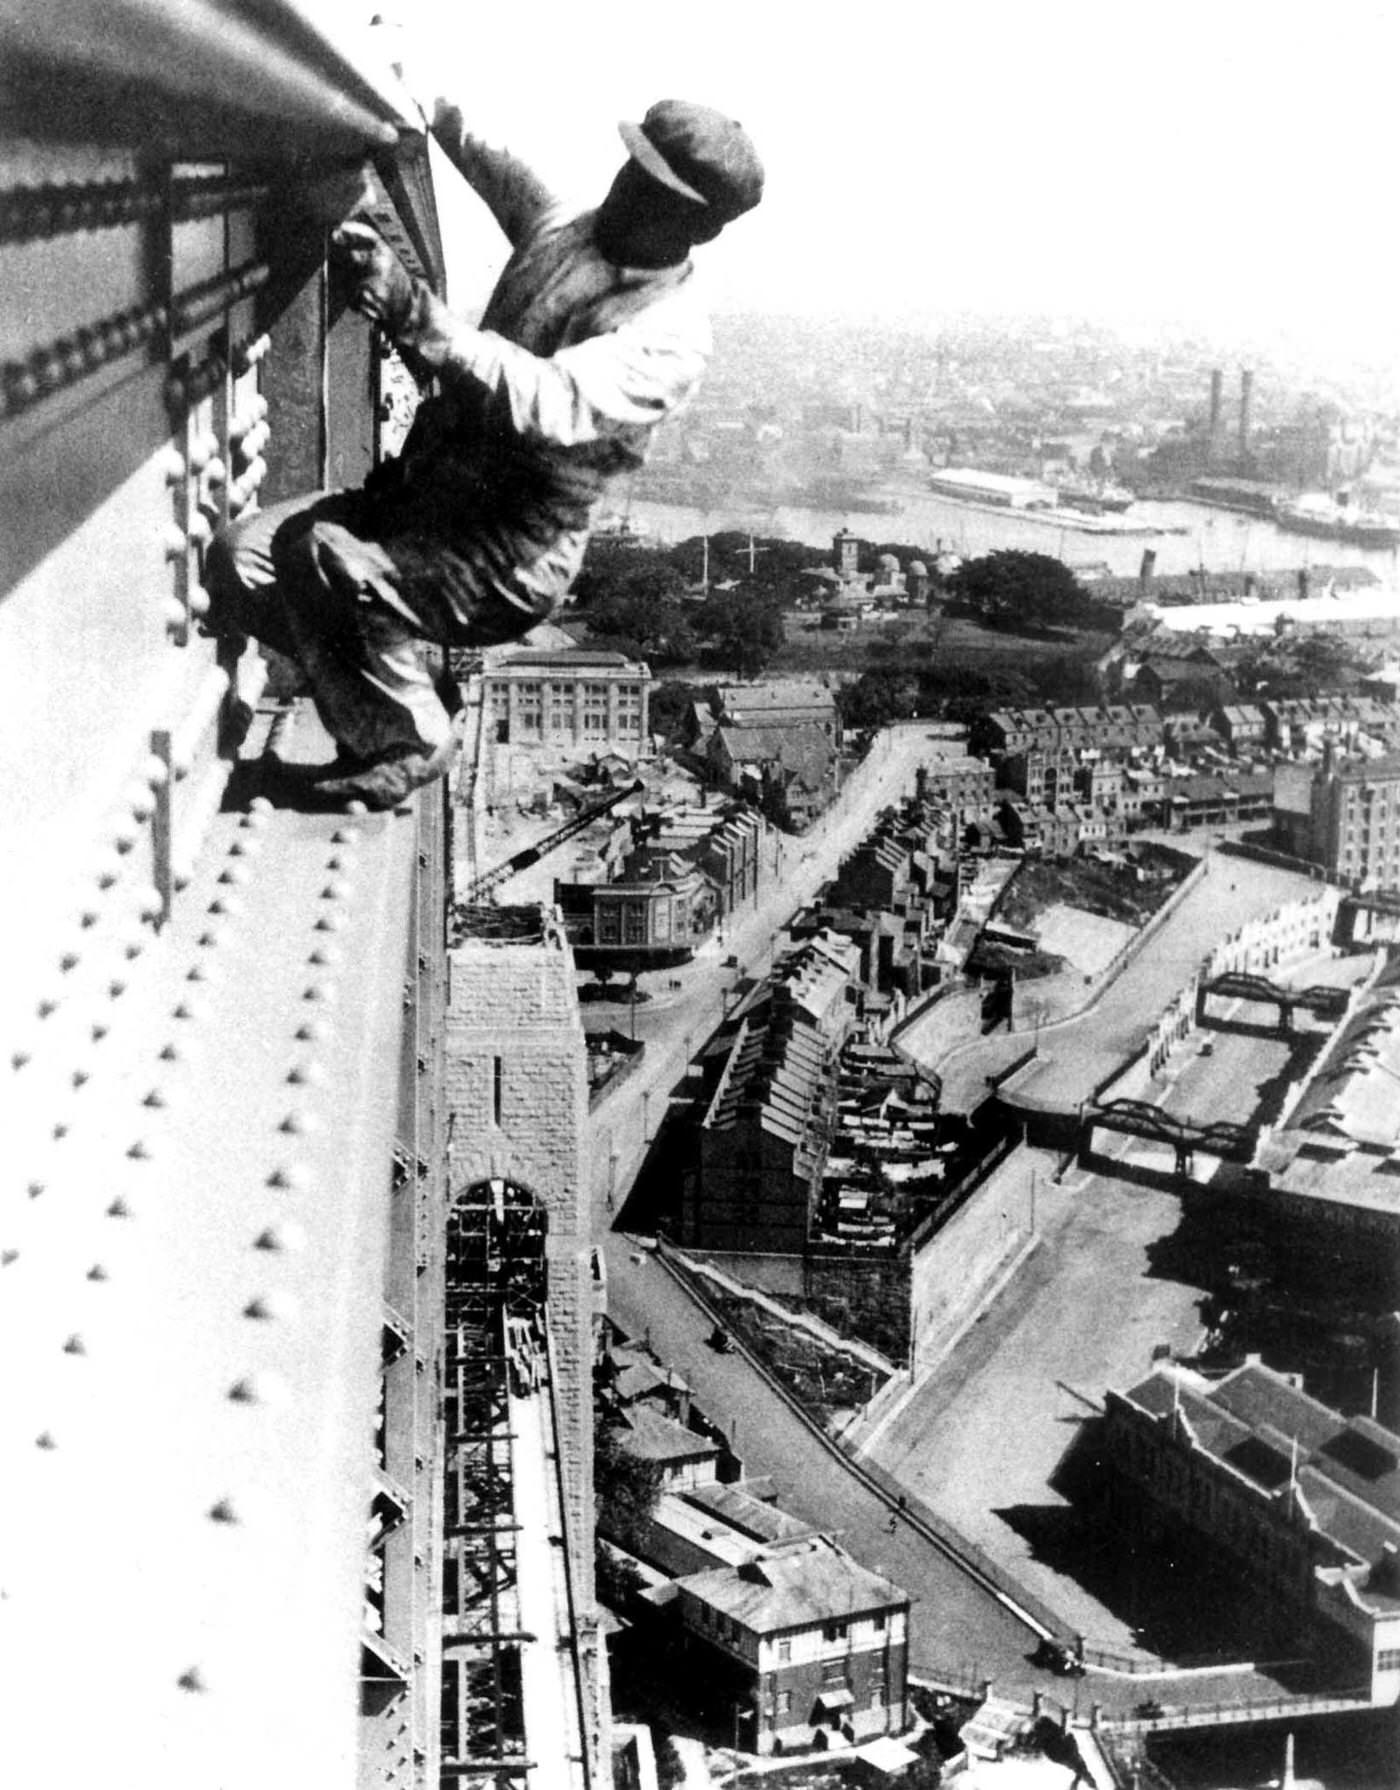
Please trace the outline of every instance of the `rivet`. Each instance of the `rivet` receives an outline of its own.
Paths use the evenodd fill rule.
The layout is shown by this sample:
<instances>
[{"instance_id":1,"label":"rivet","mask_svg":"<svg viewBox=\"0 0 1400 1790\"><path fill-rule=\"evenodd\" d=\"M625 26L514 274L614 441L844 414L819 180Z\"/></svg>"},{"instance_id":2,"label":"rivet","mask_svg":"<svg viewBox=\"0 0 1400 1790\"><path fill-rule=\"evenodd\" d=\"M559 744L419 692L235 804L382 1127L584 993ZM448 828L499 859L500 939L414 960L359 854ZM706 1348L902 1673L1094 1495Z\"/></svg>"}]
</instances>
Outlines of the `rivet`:
<instances>
[{"instance_id":1,"label":"rivet","mask_svg":"<svg viewBox=\"0 0 1400 1790\"><path fill-rule=\"evenodd\" d=\"M324 1078L324 1070L317 1063L296 1064L289 1072L287 1078L288 1082L295 1085L303 1085L321 1082Z\"/></svg>"},{"instance_id":2,"label":"rivet","mask_svg":"<svg viewBox=\"0 0 1400 1790\"><path fill-rule=\"evenodd\" d=\"M244 902L235 894L219 895L210 903L209 912L220 915L235 916L243 912Z\"/></svg>"},{"instance_id":3,"label":"rivet","mask_svg":"<svg viewBox=\"0 0 1400 1790\"><path fill-rule=\"evenodd\" d=\"M291 1317L295 1311L295 1304L286 1295L279 1293L258 1294L244 1307L243 1316L256 1321L272 1321Z\"/></svg>"},{"instance_id":4,"label":"rivet","mask_svg":"<svg viewBox=\"0 0 1400 1790\"><path fill-rule=\"evenodd\" d=\"M303 1135L314 1128L314 1121L311 1115L299 1109L288 1113L280 1122L279 1129L282 1133L290 1135Z\"/></svg>"},{"instance_id":5,"label":"rivet","mask_svg":"<svg viewBox=\"0 0 1400 1790\"><path fill-rule=\"evenodd\" d=\"M93 1282L105 1282L109 1277L108 1272L102 1264L98 1263L93 1265L88 1271L86 1278Z\"/></svg>"},{"instance_id":6,"label":"rivet","mask_svg":"<svg viewBox=\"0 0 1400 1790\"><path fill-rule=\"evenodd\" d=\"M132 961L141 955L145 947L145 940L138 935L128 938L123 947L123 954L128 961Z\"/></svg>"},{"instance_id":7,"label":"rivet","mask_svg":"<svg viewBox=\"0 0 1400 1790\"><path fill-rule=\"evenodd\" d=\"M47 1018L56 1010L59 1003L50 997L40 1001L37 1008L38 1016L42 1018Z\"/></svg>"},{"instance_id":8,"label":"rivet","mask_svg":"<svg viewBox=\"0 0 1400 1790\"><path fill-rule=\"evenodd\" d=\"M135 821L140 823L148 820L154 809L154 802L149 789L146 784L138 780L128 785L122 799L125 807Z\"/></svg>"},{"instance_id":9,"label":"rivet","mask_svg":"<svg viewBox=\"0 0 1400 1790\"><path fill-rule=\"evenodd\" d=\"M302 1022L298 1027L294 1035L298 1041L318 1041L326 1039L330 1032L329 1023L323 1018L312 1018Z\"/></svg>"},{"instance_id":10,"label":"rivet","mask_svg":"<svg viewBox=\"0 0 1400 1790\"><path fill-rule=\"evenodd\" d=\"M179 1061L180 1052L174 1043L166 1043L159 1053L159 1059L168 1062Z\"/></svg>"},{"instance_id":11,"label":"rivet","mask_svg":"<svg viewBox=\"0 0 1400 1790\"><path fill-rule=\"evenodd\" d=\"M56 1141L61 1141L68 1135L69 1127L66 1122L58 1122L51 1129L51 1136Z\"/></svg>"},{"instance_id":12,"label":"rivet","mask_svg":"<svg viewBox=\"0 0 1400 1790\"><path fill-rule=\"evenodd\" d=\"M96 910L90 908L83 910L80 916L80 925L82 929L89 930L98 923L99 916Z\"/></svg>"},{"instance_id":13,"label":"rivet","mask_svg":"<svg viewBox=\"0 0 1400 1790\"><path fill-rule=\"evenodd\" d=\"M202 1693L208 1690L207 1682L198 1666L191 1666L184 1671L177 1680L180 1689L193 1693Z\"/></svg>"},{"instance_id":14,"label":"rivet","mask_svg":"<svg viewBox=\"0 0 1400 1790\"><path fill-rule=\"evenodd\" d=\"M154 921L159 918L165 908L159 891L149 885L139 891L138 910L140 918L145 921Z\"/></svg>"},{"instance_id":15,"label":"rivet","mask_svg":"<svg viewBox=\"0 0 1400 1790\"><path fill-rule=\"evenodd\" d=\"M126 990L127 984L122 978L115 978L108 984L108 994L113 999L120 998Z\"/></svg>"},{"instance_id":16,"label":"rivet","mask_svg":"<svg viewBox=\"0 0 1400 1790\"><path fill-rule=\"evenodd\" d=\"M12 1247L8 1247L0 1251L0 1266L10 1266L19 1258L20 1251Z\"/></svg>"},{"instance_id":17,"label":"rivet","mask_svg":"<svg viewBox=\"0 0 1400 1790\"><path fill-rule=\"evenodd\" d=\"M46 1184L38 1180L32 1180L28 1183L27 1192L30 1199L41 1197L46 1190Z\"/></svg>"},{"instance_id":18,"label":"rivet","mask_svg":"<svg viewBox=\"0 0 1400 1790\"><path fill-rule=\"evenodd\" d=\"M351 830L343 828L337 828L331 835L332 844L349 844L355 841L356 836Z\"/></svg>"},{"instance_id":19,"label":"rivet","mask_svg":"<svg viewBox=\"0 0 1400 1790\"><path fill-rule=\"evenodd\" d=\"M284 1402L285 1386L274 1374L259 1373L243 1377L230 1388L228 1397L235 1402L250 1404L272 1404Z\"/></svg>"},{"instance_id":20,"label":"rivet","mask_svg":"<svg viewBox=\"0 0 1400 1790\"><path fill-rule=\"evenodd\" d=\"M273 812L273 805L268 797L260 795L253 798L249 804L249 811L250 815L264 816Z\"/></svg>"},{"instance_id":21,"label":"rivet","mask_svg":"<svg viewBox=\"0 0 1400 1790\"><path fill-rule=\"evenodd\" d=\"M89 1079L89 1071L82 1069L72 1071L71 1080L72 1086L76 1089L82 1088Z\"/></svg>"},{"instance_id":22,"label":"rivet","mask_svg":"<svg viewBox=\"0 0 1400 1790\"><path fill-rule=\"evenodd\" d=\"M210 976L209 968L203 964L196 962L186 973L186 981L199 982L208 980Z\"/></svg>"},{"instance_id":23,"label":"rivet","mask_svg":"<svg viewBox=\"0 0 1400 1790\"><path fill-rule=\"evenodd\" d=\"M63 1346L63 1352L70 1355L79 1356L86 1355L87 1351L85 1343L79 1334L75 1333L68 1337Z\"/></svg>"},{"instance_id":24,"label":"rivet","mask_svg":"<svg viewBox=\"0 0 1400 1790\"><path fill-rule=\"evenodd\" d=\"M183 1020L196 1020L203 1017L204 1013L203 1004L197 1000L187 998L176 1006L173 1012L173 1017Z\"/></svg>"},{"instance_id":25,"label":"rivet","mask_svg":"<svg viewBox=\"0 0 1400 1790\"><path fill-rule=\"evenodd\" d=\"M333 966L339 964L342 958L342 952L338 947L327 945L317 947L310 955L307 961L314 966Z\"/></svg>"},{"instance_id":26,"label":"rivet","mask_svg":"<svg viewBox=\"0 0 1400 1790\"><path fill-rule=\"evenodd\" d=\"M69 951L63 954L59 961L59 968L65 973L70 972L81 961L78 953Z\"/></svg>"},{"instance_id":27,"label":"rivet","mask_svg":"<svg viewBox=\"0 0 1400 1790\"><path fill-rule=\"evenodd\" d=\"M250 857L258 854L263 848L263 840L255 836L245 838L236 836L229 848L229 856L234 857ZM245 816L245 821L253 817Z\"/></svg>"},{"instance_id":28,"label":"rivet","mask_svg":"<svg viewBox=\"0 0 1400 1790\"><path fill-rule=\"evenodd\" d=\"M334 879L321 889L321 900L340 902L346 899L349 891L349 885L342 879Z\"/></svg>"},{"instance_id":29,"label":"rivet","mask_svg":"<svg viewBox=\"0 0 1400 1790\"><path fill-rule=\"evenodd\" d=\"M160 1089L154 1087L144 1096L142 1104L148 1108L163 1108L166 1104L166 1098Z\"/></svg>"},{"instance_id":30,"label":"rivet","mask_svg":"<svg viewBox=\"0 0 1400 1790\"><path fill-rule=\"evenodd\" d=\"M221 1498L211 1507L209 1513L211 1520L224 1524L236 1524L239 1520L238 1514L231 1500L227 1498Z\"/></svg>"},{"instance_id":31,"label":"rivet","mask_svg":"<svg viewBox=\"0 0 1400 1790\"><path fill-rule=\"evenodd\" d=\"M93 1042L97 1043L102 1041L108 1034L109 1028L105 1023L97 1022L90 1029L90 1035Z\"/></svg>"},{"instance_id":32,"label":"rivet","mask_svg":"<svg viewBox=\"0 0 1400 1790\"><path fill-rule=\"evenodd\" d=\"M31 1061L31 1056L28 1051L20 1049L13 1052L10 1059L12 1068L17 1071L26 1066Z\"/></svg>"},{"instance_id":33,"label":"rivet","mask_svg":"<svg viewBox=\"0 0 1400 1790\"><path fill-rule=\"evenodd\" d=\"M132 1207L126 1197L118 1195L112 1202L105 1211L108 1216L116 1218L129 1218L134 1216Z\"/></svg>"},{"instance_id":34,"label":"rivet","mask_svg":"<svg viewBox=\"0 0 1400 1790\"><path fill-rule=\"evenodd\" d=\"M363 801L356 799L347 803L346 812L353 817L365 816L368 812L367 806Z\"/></svg>"},{"instance_id":35,"label":"rivet","mask_svg":"<svg viewBox=\"0 0 1400 1790\"><path fill-rule=\"evenodd\" d=\"M227 864L221 871L217 880L222 885L239 885L246 884L249 879L249 867L240 863Z\"/></svg>"},{"instance_id":36,"label":"rivet","mask_svg":"<svg viewBox=\"0 0 1400 1790\"><path fill-rule=\"evenodd\" d=\"M127 1157L134 1160L148 1160L150 1156L149 1146L141 1139L137 1139L129 1147L126 1153Z\"/></svg>"},{"instance_id":37,"label":"rivet","mask_svg":"<svg viewBox=\"0 0 1400 1790\"><path fill-rule=\"evenodd\" d=\"M217 946L220 941L220 933L216 930L210 929L200 935L196 942L199 947L207 949Z\"/></svg>"},{"instance_id":38,"label":"rivet","mask_svg":"<svg viewBox=\"0 0 1400 1790\"><path fill-rule=\"evenodd\" d=\"M308 1177L305 1169L297 1165L286 1167L279 1165L270 1172L267 1179L267 1184L272 1187L294 1191L302 1190L308 1185Z\"/></svg>"},{"instance_id":39,"label":"rivet","mask_svg":"<svg viewBox=\"0 0 1400 1790\"><path fill-rule=\"evenodd\" d=\"M36 1447L46 1451L53 1451L57 1445L52 1433L46 1430L36 1437Z\"/></svg>"},{"instance_id":40,"label":"rivet","mask_svg":"<svg viewBox=\"0 0 1400 1790\"><path fill-rule=\"evenodd\" d=\"M316 920L314 929L321 932L342 930L346 923L345 916L339 912L324 913Z\"/></svg>"},{"instance_id":41,"label":"rivet","mask_svg":"<svg viewBox=\"0 0 1400 1790\"><path fill-rule=\"evenodd\" d=\"M321 1002L327 999L330 985L326 983L318 982L309 985L304 989L302 997L304 1001L315 1003Z\"/></svg>"}]
</instances>

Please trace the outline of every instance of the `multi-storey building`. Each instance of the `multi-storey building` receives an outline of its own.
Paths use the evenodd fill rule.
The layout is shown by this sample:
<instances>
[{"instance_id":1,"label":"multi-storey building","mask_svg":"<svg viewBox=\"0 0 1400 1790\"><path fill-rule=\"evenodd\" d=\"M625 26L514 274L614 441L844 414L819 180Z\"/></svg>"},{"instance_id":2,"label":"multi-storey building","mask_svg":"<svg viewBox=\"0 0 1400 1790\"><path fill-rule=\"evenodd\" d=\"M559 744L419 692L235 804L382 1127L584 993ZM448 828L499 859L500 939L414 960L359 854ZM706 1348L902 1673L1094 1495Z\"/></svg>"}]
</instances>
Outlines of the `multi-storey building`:
<instances>
[{"instance_id":1,"label":"multi-storey building","mask_svg":"<svg viewBox=\"0 0 1400 1790\"><path fill-rule=\"evenodd\" d=\"M1159 1371L1126 1393L1109 1390L1105 1404L1104 1451L1118 1478L1118 1504L1135 1535L1142 1535L1143 1500L1158 1519L1182 1526L1229 1561L1261 1611L1282 1624L1348 1690L1360 1685L1377 1705L1400 1701L1400 1436L1367 1417L1342 1417L1283 1376L1253 1360L1215 1383L1180 1367Z\"/></svg>"},{"instance_id":2,"label":"multi-storey building","mask_svg":"<svg viewBox=\"0 0 1400 1790\"><path fill-rule=\"evenodd\" d=\"M484 701L496 743L568 751L615 752L633 760L650 754L649 715L650 668L643 662L629 660L621 653L599 650L544 651L517 649L494 655L483 675Z\"/></svg>"},{"instance_id":3,"label":"multi-storey building","mask_svg":"<svg viewBox=\"0 0 1400 1790\"><path fill-rule=\"evenodd\" d=\"M721 1250L802 1252L817 1199L830 1143L836 1096L836 1059L854 1016L852 977L860 959L858 949L847 940L821 934L789 955L729 1039L715 1088L698 1127L697 1158L682 1190L682 1238L693 1246Z\"/></svg>"},{"instance_id":4,"label":"multi-storey building","mask_svg":"<svg viewBox=\"0 0 1400 1790\"><path fill-rule=\"evenodd\" d=\"M1391 889L1400 887L1400 754L1347 759L1329 750L1310 781L1306 830L1294 843L1301 855L1352 882L1367 888Z\"/></svg>"},{"instance_id":5,"label":"multi-storey building","mask_svg":"<svg viewBox=\"0 0 1400 1790\"><path fill-rule=\"evenodd\" d=\"M859 1565L837 1542L819 1535L768 1544L739 1565L716 1566L676 1581L677 1615L686 1635L704 1652L719 1695L735 1705L741 1736L759 1754L817 1745L825 1732L859 1742L905 1728L909 1596L893 1583Z\"/></svg>"}]
</instances>

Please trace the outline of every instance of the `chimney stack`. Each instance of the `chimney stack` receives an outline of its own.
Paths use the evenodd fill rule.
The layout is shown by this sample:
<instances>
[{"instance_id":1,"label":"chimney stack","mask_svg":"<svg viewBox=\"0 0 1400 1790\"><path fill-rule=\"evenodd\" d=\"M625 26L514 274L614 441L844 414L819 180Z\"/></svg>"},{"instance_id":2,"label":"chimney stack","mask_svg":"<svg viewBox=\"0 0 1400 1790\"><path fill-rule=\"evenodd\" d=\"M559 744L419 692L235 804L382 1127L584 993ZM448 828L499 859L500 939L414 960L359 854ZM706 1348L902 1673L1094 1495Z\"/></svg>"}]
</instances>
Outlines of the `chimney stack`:
<instances>
[{"instance_id":1,"label":"chimney stack","mask_svg":"<svg viewBox=\"0 0 1400 1790\"><path fill-rule=\"evenodd\" d=\"M1139 578L1140 590L1145 591L1151 582L1155 568L1156 550L1149 547L1144 549L1140 563Z\"/></svg>"},{"instance_id":2,"label":"chimney stack","mask_svg":"<svg viewBox=\"0 0 1400 1790\"><path fill-rule=\"evenodd\" d=\"M1244 369L1241 374L1239 428L1239 451L1242 458L1249 456L1252 431L1252 401L1254 377L1252 370Z\"/></svg>"},{"instance_id":3,"label":"chimney stack","mask_svg":"<svg viewBox=\"0 0 1400 1790\"><path fill-rule=\"evenodd\" d=\"M1221 424L1223 401L1223 371L1217 368L1212 370L1210 377L1210 399L1208 432L1210 441L1213 446L1218 438Z\"/></svg>"}]
</instances>

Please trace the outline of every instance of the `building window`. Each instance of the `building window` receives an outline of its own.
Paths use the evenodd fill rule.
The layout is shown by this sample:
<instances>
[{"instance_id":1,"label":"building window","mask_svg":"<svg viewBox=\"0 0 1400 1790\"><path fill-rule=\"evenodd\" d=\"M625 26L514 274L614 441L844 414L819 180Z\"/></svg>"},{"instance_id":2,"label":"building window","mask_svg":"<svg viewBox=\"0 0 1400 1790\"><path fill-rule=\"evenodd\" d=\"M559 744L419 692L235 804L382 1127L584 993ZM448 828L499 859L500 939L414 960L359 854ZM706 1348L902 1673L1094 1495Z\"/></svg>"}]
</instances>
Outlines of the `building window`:
<instances>
[{"instance_id":1,"label":"building window","mask_svg":"<svg viewBox=\"0 0 1400 1790\"><path fill-rule=\"evenodd\" d=\"M784 1639L777 1642L777 1658L780 1663L788 1663L791 1659L791 1640Z\"/></svg>"},{"instance_id":2,"label":"building window","mask_svg":"<svg viewBox=\"0 0 1400 1790\"><path fill-rule=\"evenodd\" d=\"M1376 1671L1381 1672L1387 1672L1400 1670L1400 1649L1381 1649L1376 1656Z\"/></svg>"},{"instance_id":3,"label":"building window","mask_svg":"<svg viewBox=\"0 0 1400 1790\"><path fill-rule=\"evenodd\" d=\"M791 1712L792 1704L792 1691L784 1690L777 1693L777 1714L786 1715Z\"/></svg>"}]
</instances>

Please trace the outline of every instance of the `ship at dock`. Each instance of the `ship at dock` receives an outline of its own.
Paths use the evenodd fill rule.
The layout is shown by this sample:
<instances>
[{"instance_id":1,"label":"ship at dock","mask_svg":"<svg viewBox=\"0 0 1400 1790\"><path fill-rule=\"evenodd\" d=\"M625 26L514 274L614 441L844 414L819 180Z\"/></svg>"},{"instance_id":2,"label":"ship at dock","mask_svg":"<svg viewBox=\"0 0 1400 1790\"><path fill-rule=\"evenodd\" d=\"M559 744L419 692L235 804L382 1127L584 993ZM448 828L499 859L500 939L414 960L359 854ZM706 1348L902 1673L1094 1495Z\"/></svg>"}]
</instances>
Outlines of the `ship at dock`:
<instances>
[{"instance_id":1,"label":"ship at dock","mask_svg":"<svg viewBox=\"0 0 1400 1790\"><path fill-rule=\"evenodd\" d=\"M1279 527L1287 531L1373 549L1392 549L1400 544L1400 520L1358 508L1345 499L1318 492L1280 501L1275 505L1274 518Z\"/></svg>"},{"instance_id":2,"label":"ship at dock","mask_svg":"<svg viewBox=\"0 0 1400 1790\"><path fill-rule=\"evenodd\" d=\"M1127 511L1135 502L1135 493L1127 488L1108 481L1067 481L1056 485L1055 490L1058 505L1091 515L1120 514Z\"/></svg>"}]
</instances>

